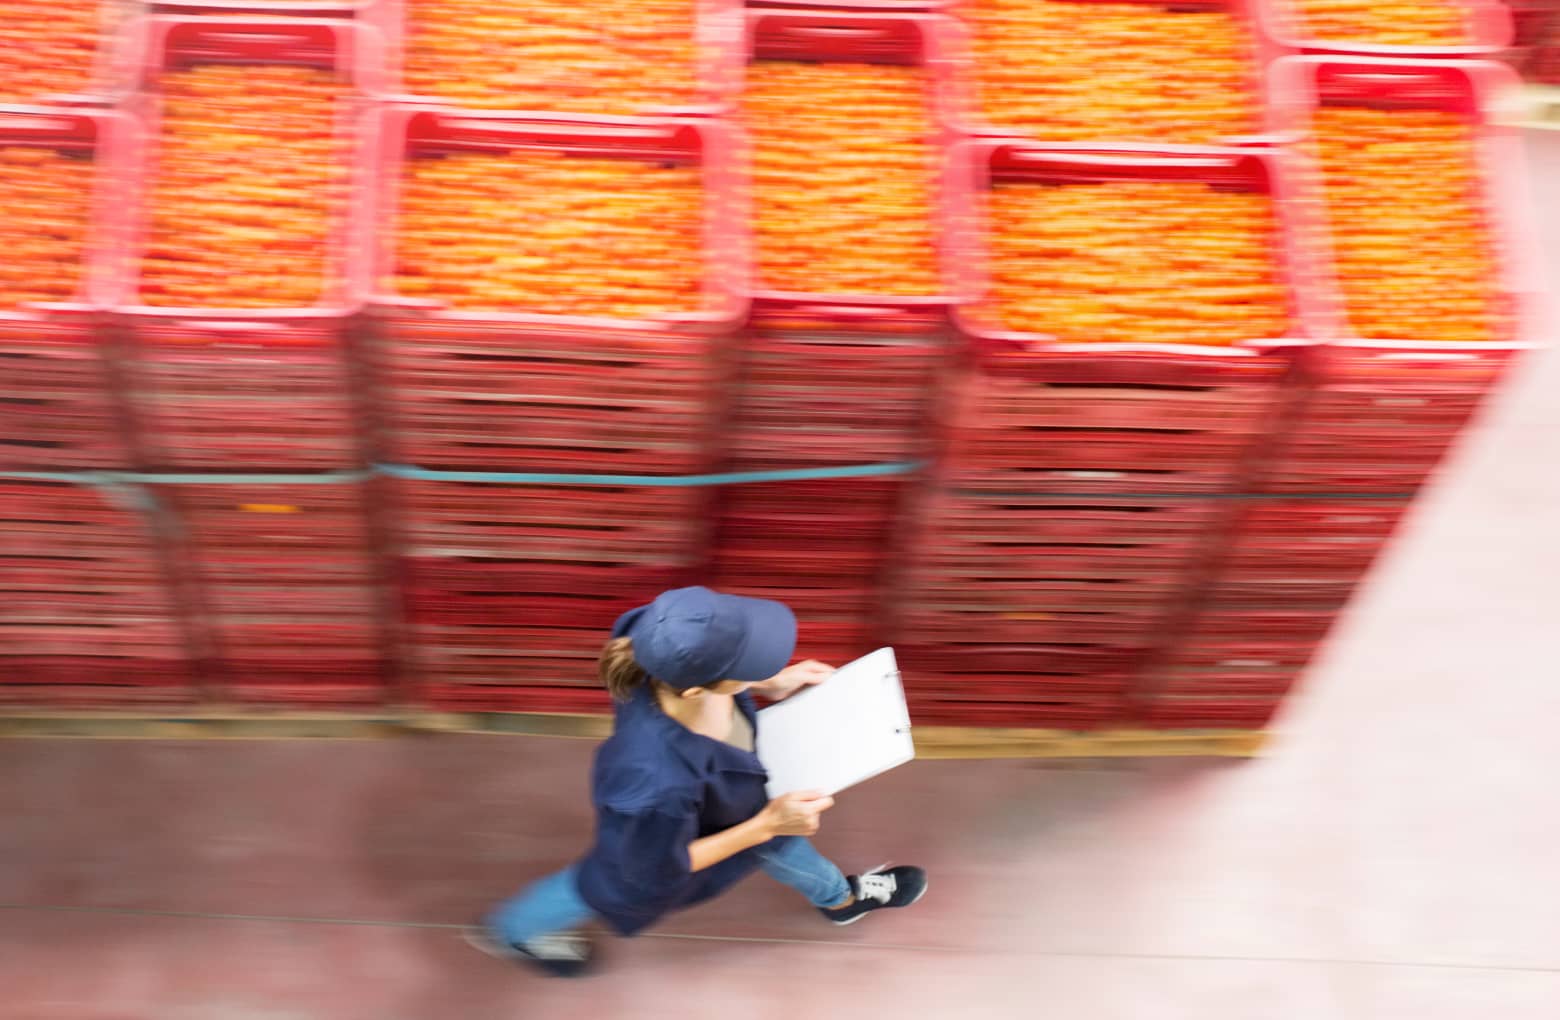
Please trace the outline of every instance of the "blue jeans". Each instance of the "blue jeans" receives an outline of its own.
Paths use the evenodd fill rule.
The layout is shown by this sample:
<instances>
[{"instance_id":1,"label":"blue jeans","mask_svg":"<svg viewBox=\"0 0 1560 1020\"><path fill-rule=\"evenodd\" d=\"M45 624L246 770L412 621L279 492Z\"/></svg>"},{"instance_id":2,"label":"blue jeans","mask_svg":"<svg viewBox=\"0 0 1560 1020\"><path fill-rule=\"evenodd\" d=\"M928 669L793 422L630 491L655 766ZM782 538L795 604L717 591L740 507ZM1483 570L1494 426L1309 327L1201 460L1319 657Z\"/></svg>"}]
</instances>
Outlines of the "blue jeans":
<instances>
[{"instance_id":1,"label":"blue jeans","mask_svg":"<svg viewBox=\"0 0 1560 1020\"><path fill-rule=\"evenodd\" d=\"M513 898L499 905L489 917L488 924L496 936L512 944L523 944L542 935L576 929L592 919L592 912L578 893L575 870L571 867L539 880ZM853 892L838 867L820 854L805 837L777 837L754 851L761 862L761 869L772 878L799 891L814 907L832 907L844 902Z\"/></svg>"}]
</instances>

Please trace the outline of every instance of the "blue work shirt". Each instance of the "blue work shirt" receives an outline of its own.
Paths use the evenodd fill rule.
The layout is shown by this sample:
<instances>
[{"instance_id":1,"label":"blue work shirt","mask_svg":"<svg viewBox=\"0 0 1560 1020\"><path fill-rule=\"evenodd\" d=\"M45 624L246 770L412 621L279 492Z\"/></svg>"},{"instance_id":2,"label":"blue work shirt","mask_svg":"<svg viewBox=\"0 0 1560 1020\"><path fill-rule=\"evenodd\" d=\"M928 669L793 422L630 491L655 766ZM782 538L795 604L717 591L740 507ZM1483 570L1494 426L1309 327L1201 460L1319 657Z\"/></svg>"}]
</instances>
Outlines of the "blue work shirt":
<instances>
[{"instance_id":1,"label":"blue work shirt","mask_svg":"<svg viewBox=\"0 0 1560 1020\"><path fill-rule=\"evenodd\" d=\"M577 866L578 890L588 906L622 935L634 935L668 913L715 897L757 869L760 863L753 847L696 873L691 871L688 844L746 821L765 807L767 774L755 754L691 731L662 712L651 686L643 685L616 708L615 733L598 749L592 773L592 794L597 813L596 843ZM756 710L747 692L736 695L736 705L757 733Z\"/></svg>"}]
</instances>

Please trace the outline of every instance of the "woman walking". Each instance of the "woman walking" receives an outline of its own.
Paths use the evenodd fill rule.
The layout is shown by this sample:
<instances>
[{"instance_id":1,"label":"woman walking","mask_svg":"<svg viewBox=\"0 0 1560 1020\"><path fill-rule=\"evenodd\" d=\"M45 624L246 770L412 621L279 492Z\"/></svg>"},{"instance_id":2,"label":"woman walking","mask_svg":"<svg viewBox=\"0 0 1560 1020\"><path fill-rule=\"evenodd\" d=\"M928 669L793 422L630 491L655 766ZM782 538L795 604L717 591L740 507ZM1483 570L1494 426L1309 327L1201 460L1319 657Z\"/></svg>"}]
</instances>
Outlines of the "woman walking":
<instances>
[{"instance_id":1,"label":"woman walking","mask_svg":"<svg viewBox=\"0 0 1560 1020\"><path fill-rule=\"evenodd\" d=\"M758 870L795 889L833 924L850 924L876 909L907 906L920 898L928 884L921 868L899 867L847 877L809 842L833 799L816 793L793 793L769 801L765 793L766 773L755 753L758 722L752 691L776 701L827 678L832 670L812 660L787 668L796 644L796 620L790 609L779 602L727 595L695 587L670 591L619 618L600 657L600 676L616 702L615 731L597 752L592 780L596 822L595 844L577 863L530 886L515 898L500 905L470 934L474 945L496 956L530 962L555 975L572 977L588 969L594 952L582 926L597 918L625 937L639 933L671 912L711 899Z\"/></svg>"}]
</instances>

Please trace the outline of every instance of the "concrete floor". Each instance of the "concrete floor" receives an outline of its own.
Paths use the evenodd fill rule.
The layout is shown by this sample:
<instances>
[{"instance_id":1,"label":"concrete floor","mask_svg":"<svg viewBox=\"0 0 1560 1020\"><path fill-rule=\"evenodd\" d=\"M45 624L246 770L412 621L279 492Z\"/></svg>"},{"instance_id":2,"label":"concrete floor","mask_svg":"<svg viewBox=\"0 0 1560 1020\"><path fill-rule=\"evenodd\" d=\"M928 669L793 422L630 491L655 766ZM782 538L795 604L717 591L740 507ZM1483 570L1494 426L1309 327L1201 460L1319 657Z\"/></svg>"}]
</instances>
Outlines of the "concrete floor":
<instances>
[{"instance_id":1,"label":"concrete floor","mask_svg":"<svg viewBox=\"0 0 1560 1020\"><path fill-rule=\"evenodd\" d=\"M1254 762L918 762L850 793L829 816L819 845L852 870L890 859L927 865L933 889L917 908L836 931L763 877L639 940L609 942L606 972L578 984L537 979L469 951L455 930L493 898L575 855L588 834L586 743L538 738L440 738L417 742L200 744L0 741L0 1016L8 1020L489 1020L552 1017L717 1018L1054 1017L1072 1020L1556 1019L1560 1013L1560 819L1552 788L1560 769L1560 351L1535 356L1455 456L1284 717L1270 756ZM1536 165L1560 167L1560 132L1534 139ZM1543 207L1551 240L1560 241L1560 180Z\"/></svg>"}]
</instances>

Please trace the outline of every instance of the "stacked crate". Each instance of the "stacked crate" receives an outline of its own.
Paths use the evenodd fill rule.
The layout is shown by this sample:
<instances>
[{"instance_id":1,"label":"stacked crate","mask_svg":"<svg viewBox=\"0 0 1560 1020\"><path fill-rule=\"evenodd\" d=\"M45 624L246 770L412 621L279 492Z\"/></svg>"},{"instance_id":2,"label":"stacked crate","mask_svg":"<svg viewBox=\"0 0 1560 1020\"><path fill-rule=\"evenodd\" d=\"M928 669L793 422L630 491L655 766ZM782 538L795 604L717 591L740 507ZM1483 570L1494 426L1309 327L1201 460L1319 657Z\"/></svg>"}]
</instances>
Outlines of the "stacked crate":
<instances>
[{"instance_id":1,"label":"stacked crate","mask_svg":"<svg viewBox=\"0 0 1560 1020\"><path fill-rule=\"evenodd\" d=\"M132 219L111 303L126 346L127 391L146 468L185 476L158 488L189 534L200 608L215 658L214 682L225 696L241 701L364 704L384 699L383 616L375 545L361 469L364 464L348 344L349 207L358 164L360 93L372 80L372 41L348 21L236 18L149 18L136 29L139 75L127 109L145 128L137 144L124 147L117 170L131 187Z\"/></svg>"},{"instance_id":2,"label":"stacked crate","mask_svg":"<svg viewBox=\"0 0 1560 1020\"><path fill-rule=\"evenodd\" d=\"M216 667L212 682L217 696L237 703L353 706L377 704L386 698L379 567L370 522L369 485L350 476L313 475L290 481L284 476L257 476L254 481L222 478L151 486L181 521Z\"/></svg>"},{"instance_id":3,"label":"stacked crate","mask_svg":"<svg viewBox=\"0 0 1560 1020\"><path fill-rule=\"evenodd\" d=\"M195 695L192 661L179 613L178 595L169 580L166 519L139 488L0 478L0 702L49 706L192 701Z\"/></svg>"},{"instance_id":4,"label":"stacked crate","mask_svg":"<svg viewBox=\"0 0 1560 1020\"><path fill-rule=\"evenodd\" d=\"M0 463L0 470L72 471L129 467L130 451L113 384L113 370L107 349L97 341L100 317L93 303L108 246L113 242L116 201L112 178L101 170L104 157L124 138L126 120L112 113L61 108L0 106L0 180L9 213L0 230L0 241L10 256L0 288Z\"/></svg>"},{"instance_id":5,"label":"stacked crate","mask_svg":"<svg viewBox=\"0 0 1560 1020\"><path fill-rule=\"evenodd\" d=\"M929 17L763 11L749 14L739 105L754 167L755 296L750 322L741 340L738 382L724 439L727 468L735 472L814 472L878 464L909 465L925 457L928 401L951 346L947 288L936 267L940 251L938 167L951 100L943 24ZM799 654L841 664L871 650L882 639L879 612L892 535L911 481L903 474L748 482L724 487L718 499L716 552L709 583L722 591L786 601L799 617ZM829 96L796 95L793 109L776 111L777 82L800 82L810 74ZM922 201L919 238L901 240L919 227L898 202ZM907 172L924 194L905 196ZM906 276L918 266L931 269L918 280ZM917 266L896 261L907 252Z\"/></svg>"},{"instance_id":6,"label":"stacked crate","mask_svg":"<svg viewBox=\"0 0 1560 1020\"><path fill-rule=\"evenodd\" d=\"M731 159L729 135L708 121L661 118L571 123L503 113L408 107L383 111L379 266L363 286L374 294L370 354L377 374L383 447L402 465L390 483L396 513L398 563L405 590L403 652L423 703L445 708L567 710L600 709L606 702L594 666L606 630L620 613L692 578L707 552L708 489L677 482L714 469L713 415L727 386L727 337L745 307L739 294L743 247L723 195ZM539 158L550 168L572 164L646 175L692 168L700 184L695 228L705 240L686 308L650 315L590 300L616 267L564 267L573 277L554 294L528 295L506 289L500 274L455 282L420 274L412 245L429 243L428 210L414 175L460 161L471 175L440 188L478 187L480 174L502 175L507 161ZM545 263L526 223L501 242ZM590 230L589 212L552 212L556 230ZM614 196L596 183L584 208L597 211Z\"/></svg>"},{"instance_id":7,"label":"stacked crate","mask_svg":"<svg viewBox=\"0 0 1560 1020\"><path fill-rule=\"evenodd\" d=\"M1075 188L1193 186L1249 194L1267 210L1265 276L1292 281L1301 274L1284 226L1285 179L1279 161L1261 151L1228 149L1086 151L995 139L968 146L958 217L970 226L960 250L981 254L964 262L962 325L977 349L973 364L947 406L944 455L906 549L908 564L900 584L896 636L914 710L925 721L1084 728L1126 718L1142 671L1163 643L1168 617L1190 589L1252 454L1289 397L1290 353L1307 334L1301 294L1292 285L1272 292L1288 328L1247 336L1223 324L1169 315L1162 320L1179 331L1158 343L1126 342L1102 328L1095 343L1079 339L1079 324L1055 320L1056 336L1016 330L989 301L996 281L1012 274L996 241L992 188L1038 188L1051 195Z\"/></svg>"},{"instance_id":8,"label":"stacked crate","mask_svg":"<svg viewBox=\"0 0 1560 1020\"><path fill-rule=\"evenodd\" d=\"M1157 726L1263 726L1299 677L1417 494L1516 354L1536 338L1534 297L1543 287L1526 276L1534 264L1518 226L1526 211L1512 139L1485 120L1489 97L1510 78L1500 65L1467 62L1383 61L1341 55L1285 61L1275 72L1275 124L1301 139L1312 187L1301 199L1322 214L1307 243L1324 256L1339 289L1340 315L1334 340L1306 358L1304 396L1274 435L1221 553L1178 623L1178 641L1152 679L1148 720ZM1365 159L1381 139L1344 133L1317 147L1318 110L1362 113L1386 123L1458 125L1446 146L1466 145L1460 161L1432 170L1437 185L1468 190L1444 197L1415 195L1415 181L1431 164L1428 153L1396 154L1370 172L1387 174L1383 190L1359 192L1344 159ZM1463 266L1449 260L1469 254L1450 247L1460 221L1479 234L1486 264ZM1374 265L1361 245L1386 245L1405 215L1416 224ZM1417 224L1427 209L1452 220L1426 230ZM1444 269L1448 279L1427 279L1421 274Z\"/></svg>"},{"instance_id":9,"label":"stacked crate","mask_svg":"<svg viewBox=\"0 0 1560 1020\"><path fill-rule=\"evenodd\" d=\"M134 486L72 482L72 473L128 469L132 457L114 390L112 361L98 339L99 313L94 301L115 227L113 177L103 171L104 157L123 141L127 124L113 113L60 107L0 106L0 189L6 197L0 243L8 255L0 290L0 543L0 700L13 704L76 705L188 701L195 695L191 655L185 641L167 516Z\"/></svg>"}]
</instances>

